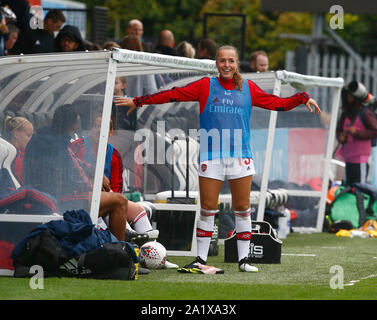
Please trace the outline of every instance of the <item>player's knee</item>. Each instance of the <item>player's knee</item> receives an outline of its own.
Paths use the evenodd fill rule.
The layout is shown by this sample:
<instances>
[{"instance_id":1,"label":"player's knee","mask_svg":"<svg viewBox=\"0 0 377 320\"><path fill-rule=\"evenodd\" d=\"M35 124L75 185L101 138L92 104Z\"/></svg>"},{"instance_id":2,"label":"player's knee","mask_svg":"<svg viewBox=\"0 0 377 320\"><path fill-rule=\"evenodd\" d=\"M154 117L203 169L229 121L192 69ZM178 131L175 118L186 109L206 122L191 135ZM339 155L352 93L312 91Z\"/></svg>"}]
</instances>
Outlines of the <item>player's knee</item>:
<instances>
[{"instance_id":1,"label":"player's knee","mask_svg":"<svg viewBox=\"0 0 377 320\"><path fill-rule=\"evenodd\" d=\"M114 202L115 202L117 206L122 207L126 212L128 204L128 200L123 194L119 193L113 193L114 197Z\"/></svg>"},{"instance_id":2,"label":"player's knee","mask_svg":"<svg viewBox=\"0 0 377 320\"><path fill-rule=\"evenodd\" d=\"M201 199L201 209L207 210L209 211L213 210L217 210L218 208L218 204L217 202L213 202L207 201Z\"/></svg>"},{"instance_id":3,"label":"player's knee","mask_svg":"<svg viewBox=\"0 0 377 320\"><path fill-rule=\"evenodd\" d=\"M246 203L242 204L236 204L238 205L233 204L233 211L244 212L246 212L250 210L250 205L249 203Z\"/></svg>"}]
</instances>

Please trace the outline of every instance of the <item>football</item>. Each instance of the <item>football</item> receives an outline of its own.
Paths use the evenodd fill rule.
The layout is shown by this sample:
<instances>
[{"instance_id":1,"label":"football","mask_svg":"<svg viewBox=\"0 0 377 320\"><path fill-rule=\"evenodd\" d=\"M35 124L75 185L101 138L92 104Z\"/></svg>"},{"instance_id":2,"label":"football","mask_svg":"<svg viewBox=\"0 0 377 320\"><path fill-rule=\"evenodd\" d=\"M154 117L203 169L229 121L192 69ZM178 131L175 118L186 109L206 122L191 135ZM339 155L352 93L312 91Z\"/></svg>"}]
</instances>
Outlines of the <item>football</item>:
<instances>
[{"instance_id":1,"label":"football","mask_svg":"<svg viewBox=\"0 0 377 320\"><path fill-rule=\"evenodd\" d=\"M165 268L165 264L167 259L167 255L166 248L160 243L156 241L151 241L142 245L139 251L139 255L140 263L150 269L161 269Z\"/></svg>"}]
</instances>

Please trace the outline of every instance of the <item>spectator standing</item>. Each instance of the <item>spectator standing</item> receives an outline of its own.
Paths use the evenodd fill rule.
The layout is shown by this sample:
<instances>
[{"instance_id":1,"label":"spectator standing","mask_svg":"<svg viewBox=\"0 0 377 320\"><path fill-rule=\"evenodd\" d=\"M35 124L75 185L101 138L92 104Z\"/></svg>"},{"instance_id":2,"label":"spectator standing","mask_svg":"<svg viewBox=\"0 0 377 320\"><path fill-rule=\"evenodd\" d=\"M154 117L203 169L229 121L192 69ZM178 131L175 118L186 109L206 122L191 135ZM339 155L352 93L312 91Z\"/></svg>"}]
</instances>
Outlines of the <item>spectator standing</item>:
<instances>
[{"instance_id":1,"label":"spectator standing","mask_svg":"<svg viewBox=\"0 0 377 320\"><path fill-rule=\"evenodd\" d=\"M345 185L351 185L354 183L366 183L369 169L368 163L371 152L371 140L377 137L377 121L372 111L367 108L364 109L364 98L349 90L349 85L342 89L342 112L337 124L336 135L338 140L341 145L337 155L345 161Z\"/></svg>"},{"instance_id":2,"label":"spectator standing","mask_svg":"<svg viewBox=\"0 0 377 320\"><path fill-rule=\"evenodd\" d=\"M8 33L8 28L7 26L5 17L0 13L0 56L4 56L5 54L5 47L4 45L5 41L5 37Z\"/></svg>"},{"instance_id":3,"label":"spectator standing","mask_svg":"<svg viewBox=\"0 0 377 320\"><path fill-rule=\"evenodd\" d=\"M54 33L60 31L63 24L67 21L62 11L58 9L52 9L47 13L43 22L43 29L32 29L25 33L21 34L20 41L19 49L19 53L30 54L46 53L50 53L55 51L54 46Z\"/></svg>"},{"instance_id":4,"label":"spectator standing","mask_svg":"<svg viewBox=\"0 0 377 320\"><path fill-rule=\"evenodd\" d=\"M173 32L169 30L165 29L160 32L158 40L158 43L155 49L155 52L158 53L167 55L176 56L178 55L176 50L175 49L175 40Z\"/></svg>"},{"instance_id":5,"label":"spectator standing","mask_svg":"<svg viewBox=\"0 0 377 320\"><path fill-rule=\"evenodd\" d=\"M196 53L195 49L190 43L186 41L181 41L176 47L176 49L178 56L186 57L190 58L194 58Z\"/></svg>"},{"instance_id":6,"label":"spectator standing","mask_svg":"<svg viewBox=\"0 0 377 320\"><path fill-rule=\"evenodd\" d=\"M265 72L269 70L269 63L268 56L266 52L262 50L257 50L259 51L255 51L251 54L250 63L250 68L252 72Z\"/></svg>"},{"instance_id":7,"label":"spectator standing","mask_svg":"<svg viewBox=\"0 0 377 320\"><path fill-rule=\"evenodd\" d=\"M104 50L106 50L110 51L114 48L121 48L121 47L117 42L113 41L107 41L102 45L104 46L102 46Z\"/></svg>"},{"instance_id":8,"label":"spectator standing","mask_svg":"<svg viewBox=\"0 0 377 320\"><path fill-rule=\"evenodd\" d=\"M63 29L61 29L59 33L55 39L55 51L60 52L68 52L83 51L85 50L83 37L82 39L80 30L75 26L71 25L65 25Z\"/></svg>"},{"instance_id":9,"label":"spectator standing","mask_svg":"<svg viewBox=\"0 0 377 320\"><path fill-rule=\"evenodd\" d=\"M153 75L137 75L128 77L128 94L133 97L141 95L149 94L153 93L157 91L157 87L155 79ZM121 48L131 50L143 52L143 47L141 42L140 37L133 35L126 35L122 40L120 44Z\"/></svg>"},{"instance_id":10,"label":"spectator standing","mask_svg":"<svg viewBox=\"0 0 377 320\"><path fill-rule=\"evenodd\" d=\"M133 97L142 94L143 91L145 95L146 94L150 94L156 92L158 88L156 82L155 75L136 75L127 77L127 89L129 96ZM120 44L121 48L131 50L143 52L143 47L139 36L133 35L126 35L122 40ZM117 118L123 119L123 126L120 127L123 129L134 130L136 127L136 113L128 115L127 117L126 112L122 111L120 115L117 111ZM119 122L117 120L117 128Z\"/></svg>"},{"instance_id":11,"label":"spectator standing","mask_svg":"<svg viewBox=\"0 0 377 320\"><path fill-rule=\"evenodd\" d=\"M5 53L5 55L10 55L14 46L16 43L18 39L20 32L19 28L15 25L13 24L9 24L8 27L8 34L4 43Z\"/></svg>"},{"instance_id":12,"label":"spectator standing","mask_svg":"<svg viewBox=\"0 0 377 320\"><path fill-rule=\"evenodd\" d=\"M141 51L148 52L153 52L154 47L152 43L148 42L146 42L143 36L144 34L143 24L140 20L136 19L131 19L133 20L130 20L126 29L126 30L127 35L134 35L140 38L141 43L142 43L143 50Z\"/></svg>"},{"instance_id":13,"label":"spectator standing","mask_svg":"<svg viewBox=\"0 0 377 320\"><path fill-rule=\"evenodd\" d=\"M131 50L143 52L143 47L140 38L136 35L126 35L122 40L120 43L120 46L121 48Z\"/></svg>"},{"instance_id":14,"label":"spectator standing","mask_svg":"<svg viewBox=\"0 0 377 320\"><path fill-rule=\"evenodd\" d=\"M29 30L30 30L30 21L32 17L32 15L30 11L30 6L28 1L26 0L0 0L0 5L2 6L6 6L11 9L14 14L16 15L17 19L16 24L18 28L19 28L21 33L23 33Z\"/></svg>"},{"instance_id":15,"label":"spectator standing","mask_svg":"<svg viewBox=\"0 0 377 320\"><path fill-rule=\"evenodd\" d=\"M214 60L216 55L217 49L217 45L215 41L211 39L203 39L198 43L196 53L198 59L209 59Z\"/></svg>"}]
</instances>

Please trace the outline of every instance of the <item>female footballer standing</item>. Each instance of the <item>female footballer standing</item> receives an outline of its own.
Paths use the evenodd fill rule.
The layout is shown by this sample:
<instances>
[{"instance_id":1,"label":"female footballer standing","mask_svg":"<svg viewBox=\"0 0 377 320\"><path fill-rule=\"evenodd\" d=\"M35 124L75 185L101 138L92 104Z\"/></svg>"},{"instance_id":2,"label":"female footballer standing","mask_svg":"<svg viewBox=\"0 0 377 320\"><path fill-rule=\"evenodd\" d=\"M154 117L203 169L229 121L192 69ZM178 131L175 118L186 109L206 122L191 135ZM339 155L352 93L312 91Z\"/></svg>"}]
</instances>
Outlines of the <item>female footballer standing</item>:
<instances>
[{"instance_id":1,"label":"female footballer standing","mask_svg":"<svg viewBox=\"0 0 377 320\"><path fill-rule=\"evenodd\" d=\"M159 104L177 101L198 101L200 105L200 143L199 180L201 211L197 224L197 258L184 268L195 268L198 263L206 264L211 237L214 229L214 221L215 215L218 211L218 200L224 179L228 179L232 197L232 208L235 215L235 224L239 266L239 270L245 272L257 272L258 268L249 264L247 260L251 236L251 223L250 194L253 174L255 174L250 143L250 121L252 106L256 106L277 111L288 111L304 103L311 113L313 105L317 115L320 111L318 104L305 93L299 93L288 98L283 98L265 93L252 81L243 79L238 68L239 63L237 50L231 46L223 46L218 49L216 57L216 66L219 73L218 77L205 77L182 87L177 87L150 95L133 98L117 98L114 103L118 106L125 106L129 107L128 113L146 104ZM208 132L212 132L209 140Z\"/></svg>"}]
</instances>

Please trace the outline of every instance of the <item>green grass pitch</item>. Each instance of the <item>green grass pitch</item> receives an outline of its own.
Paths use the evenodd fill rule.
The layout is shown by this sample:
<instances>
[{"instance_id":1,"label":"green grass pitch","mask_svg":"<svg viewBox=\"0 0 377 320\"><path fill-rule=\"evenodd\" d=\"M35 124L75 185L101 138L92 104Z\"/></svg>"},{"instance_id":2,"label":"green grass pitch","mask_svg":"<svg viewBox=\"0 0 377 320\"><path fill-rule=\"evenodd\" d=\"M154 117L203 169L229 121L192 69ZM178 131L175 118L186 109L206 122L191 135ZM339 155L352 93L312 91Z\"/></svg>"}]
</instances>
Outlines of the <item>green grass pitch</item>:
<instances>
[{"instance_id":1,"label":"green grass pitch","mask_svg":"<svg viewBox=\"0 0 377 320\"><path fill-rule=\"evenodd\" d=\"M0 277L0 300L167 300L354 300L375 300L377 296L377 239L341 238L333 234L321 233L307 234L291 233L283 242L281 264L259 264L259 273L240 273L236 264L223 262L224 247L220 245L219 256L209 257L207 263L225 270L225 274L215 275L193 274L182 274L174 270L152 270L149 275L140 276L136 281L97 280L66 278L45 278L43 284L43 289L30 289L30 279L17 279L9 277ZM172 257L168 260L181 266L191 261L192 257ZM337 266L335 272L331 272L333 266ZM341 277L340 270L344 271Z\"/></svg>"}]
</instances>

